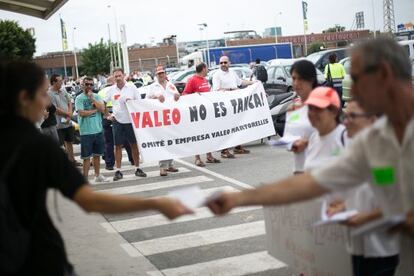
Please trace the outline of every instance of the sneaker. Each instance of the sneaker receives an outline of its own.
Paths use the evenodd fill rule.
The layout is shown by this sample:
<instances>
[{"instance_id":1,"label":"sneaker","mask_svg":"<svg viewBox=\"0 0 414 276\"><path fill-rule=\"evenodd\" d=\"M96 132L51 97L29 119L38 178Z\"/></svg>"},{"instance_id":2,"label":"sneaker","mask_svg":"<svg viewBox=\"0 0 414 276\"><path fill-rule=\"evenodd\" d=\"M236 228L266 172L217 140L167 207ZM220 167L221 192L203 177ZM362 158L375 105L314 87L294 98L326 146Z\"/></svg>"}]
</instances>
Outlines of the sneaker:
<instances>
[{"instance_id":1,"label":"sneaker","mask_svg":"<svg viewBox=\"0 0 414 276\"><path fill-rule=\"evenodd\" d=\"M99 175L95 177L94 182L97 183L108 182L109 180L102 175Z\"/></svg>"},{"instance_id":2,"label":"sneaker","mask_svg":"<svg viewBox=\"0 0 414 276\"><path fill-rule=\"evenodd\" d=\"M107 170L112 170L110 171L114 170L114 167L112 166L105 166L106 171Z\"/></svg>"},{"instance_id":3,"label":"sneaker","mask_svg":"<svg viewBox=\"0 0 414 276\"><path fill-rule=\"evenodd\" d=\"M135 176L143 177L147 177L147 174L146 173L141 170L143 169L137 168L135 172Z\"/></svg>"},{"instance_id":4,"label":"sneaker","mask_svg":"<svg viewBox=\"0 0 414 276\"><path fill-rule=\"evenodd\" d=\"M115 181L119 180L123 178L123 175L118 169L115 173L114 178L113 176L113 181Z\"/></svg>"}]
</instances>

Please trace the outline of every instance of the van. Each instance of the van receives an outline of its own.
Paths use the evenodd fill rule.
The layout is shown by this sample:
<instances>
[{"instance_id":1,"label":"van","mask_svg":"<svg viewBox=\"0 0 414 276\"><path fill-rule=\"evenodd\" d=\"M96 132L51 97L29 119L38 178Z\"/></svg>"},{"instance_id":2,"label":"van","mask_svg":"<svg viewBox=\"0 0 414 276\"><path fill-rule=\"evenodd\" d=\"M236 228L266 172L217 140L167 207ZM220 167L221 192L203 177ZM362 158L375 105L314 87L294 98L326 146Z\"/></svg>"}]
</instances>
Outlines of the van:
<instances>
[{"instance_id":1,"label":"van","mask_svg":"<svg viewBox=\"0 0 414 276\"><path fill-rule=\"evenodd\" d=\"M410 59L410 60L414 60L414 40L407 40L403 41L399 41L398 43L403 47Z\"/></svg>"},{"instance_id":2,"label":"van","mask_svg":"<svg viewBox=\"0 0 414 276\"><path fill-rule=\"evenodd\" d=\"M325 67L329 62L329 56L334 53L335 53L337 57L337 61L339 61L347 57L348 57L348 49L346 48L337 48L339 49L334 49L326 50L310 54L305 58L309 60L315 65L315 67L318 69L322 72L324 72L325 68Z\"/></svg>"}]
</instances>

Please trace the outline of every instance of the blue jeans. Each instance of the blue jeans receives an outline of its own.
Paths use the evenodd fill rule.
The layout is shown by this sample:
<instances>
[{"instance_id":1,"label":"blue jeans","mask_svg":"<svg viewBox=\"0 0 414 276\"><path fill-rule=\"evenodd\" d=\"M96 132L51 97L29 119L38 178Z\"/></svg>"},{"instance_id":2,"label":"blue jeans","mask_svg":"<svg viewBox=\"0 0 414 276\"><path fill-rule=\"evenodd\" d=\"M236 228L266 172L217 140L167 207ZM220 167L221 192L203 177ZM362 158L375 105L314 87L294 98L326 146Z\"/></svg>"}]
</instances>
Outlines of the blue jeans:
<instances>
[{"instance_id":1,"label":"blue jeans","mask_svg":"<svg viewBox=\"0 0 414 276\"><path fill-rule=\"evenodd\" d=\"M102 122L103 126L105 145L105 155L104 157L106 166L109 167L113 167L115 163L114 148L114 139L112 125L112 121L105 119L104 118ZM133 160L130 145L125 141L123 145L128 155L128 158L131 163L133 163Z\"/></svg>"}]
</instances>

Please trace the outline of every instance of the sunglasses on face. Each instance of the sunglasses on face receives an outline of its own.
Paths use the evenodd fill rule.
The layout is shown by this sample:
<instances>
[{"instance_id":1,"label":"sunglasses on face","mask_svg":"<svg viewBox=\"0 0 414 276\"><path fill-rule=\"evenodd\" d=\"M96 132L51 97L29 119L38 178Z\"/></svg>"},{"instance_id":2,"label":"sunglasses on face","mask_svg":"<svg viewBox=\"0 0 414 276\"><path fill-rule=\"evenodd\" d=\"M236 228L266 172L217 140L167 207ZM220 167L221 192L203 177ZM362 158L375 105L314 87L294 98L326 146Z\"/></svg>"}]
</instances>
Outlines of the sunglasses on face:
<instances>
[{"instance_id":1,"label":"sunglasses on face","mask_svg":"<svg viewBox=\"0 0 414 276\"><path fill-rule=\"evenodd\" d=\"M222 61L224 62L220 62L220 64L228 64L228 62L226 61Z\"/></svg>"},{"instance_id":2,"label":"sunglasses on face","mask_svg":"<svg viewBox=\"0 0 414 276\"><path fill-rule=\"evenodd\" d=\"M88 86L93 87L94 84L92 83L85 83L84 86Z\"/></svg>"}]
</instances>

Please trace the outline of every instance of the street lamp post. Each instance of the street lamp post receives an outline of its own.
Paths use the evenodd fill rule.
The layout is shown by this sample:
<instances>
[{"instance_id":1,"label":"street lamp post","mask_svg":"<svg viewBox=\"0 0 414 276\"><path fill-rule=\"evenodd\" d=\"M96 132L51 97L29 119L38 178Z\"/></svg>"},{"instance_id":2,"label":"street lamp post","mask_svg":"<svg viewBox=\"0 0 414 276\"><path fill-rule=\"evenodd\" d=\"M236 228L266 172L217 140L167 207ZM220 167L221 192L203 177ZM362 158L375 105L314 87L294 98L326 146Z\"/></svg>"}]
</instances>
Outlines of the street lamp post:
<instances>
[{"instance_id":1,"label":"street lamp post","mask_svg":"<svg viewBox=\"0 0 414 276\"><path fill-rule=\"evenodd\" d=\"M115 6L108 5L107 7L113 9L113 11L115 22L115 27L116 39L117 49L118 61L116 65L116 67L120 67L121 65L121 54L119 33L120 31L118 26L118 22L116 10Z\"/></svg>"},{"instance_id":2,"label":"street lamp post","mask_svg":"<svg viewBox=\"0 0 414 276\"><path fill-rule=\"evenodd\" d=\"M77 80L79 77L78 67L76 51L75 40L75 33L76 27L73 27L72 40L73 38L73 50L75 66L75 74Z\"/></svg>"},{"instance_id":3,"label":"street lamp post","mask_svg":"<svg viewBox=\"0 0 414 276\"><path fill-rule=\"evenodd\" d=\"M108 29L108 42L110 53L111 62L110 65L110 72L112 72L113 68L114 68L116 63L115 59L116 59L115 53L113 53L113 49L111 39L110 26L109 22L107 25Z\"/></svg>"},{"instance_id":4,"label":"street lamp post","mask_svg":"<svg viewBox=\"0 0 414 276\"><path fill-rule=\"evenodd\" d=\"M206 64L207 62L208 67L210 67L210 58L209 43L207 29L208 26L207 23L202 23L197 25L201 26L200 27L200 28L205 30L206 40L206 47L207 54L206 56L207 60Z\"/></svg>"},{"instance_id":5,"label":"street lamp post","mask_svg":"<svg viewBox=\"0 0 414 276\"><path fill-rule=\"evenodd\" d=\"M178 44L177 35L172 35L171 38L174 38L176 47L177 64L177 66L175 67L179 68L180 66L179 53L179 49Z\"/></svg>"},{"instance_id":6,"label":"street lamp post","mask_svg":"<svg viewBox=\"0 0 414 276\"><path fill-rule=\"evenodd\" d=\"M275 17L275 42L277 45L278 41L277 26L277 16L283 15L282 14L282 12L278 12Z\"/></svg>"}]
</instances>

